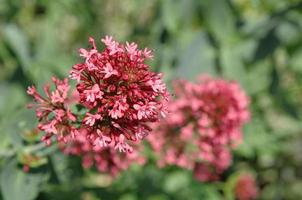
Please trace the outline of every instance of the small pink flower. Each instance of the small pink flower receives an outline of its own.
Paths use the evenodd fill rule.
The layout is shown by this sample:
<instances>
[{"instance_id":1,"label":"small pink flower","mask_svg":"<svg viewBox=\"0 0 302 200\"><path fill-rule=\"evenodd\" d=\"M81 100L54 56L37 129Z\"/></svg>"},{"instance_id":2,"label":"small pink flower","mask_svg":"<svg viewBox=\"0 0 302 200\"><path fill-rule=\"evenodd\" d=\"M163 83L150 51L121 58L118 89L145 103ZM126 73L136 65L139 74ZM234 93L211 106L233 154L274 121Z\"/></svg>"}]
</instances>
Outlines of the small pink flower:
<instances>
[{"instance_id":1,"label":"small pink flower","mask_svg":"<svg viewBox=\"0 0 302 200\"><path fill-rule=\"evenodd\" d=\"M111 142L111 138L105 135L98 129L97 130L97 134L98 136L94 142L94 145L102 147L107 147Z\"/></svg>"},{"instance_id":2,"label":"small pink flower","mask_svg":"<svg viewBox=\"0 0 302 200\"><path fill-rule=\"evenodd\" d=\"M105 38L101 40L107 47L110 53L108 54L111 55L112 55L118 52L122 52L124 51L123 48L119 47L119 43L113 40L111 36L109 37L110 36L106 36Z\"/></svg>"},{"instance_id":3,"label":"small pink flower","mask_svg":"<svg viewBox=\"0 0 302 200\"><path fill-rule=\"evenodd\" d=\"M79 50L80 56L86 58L86 60L89 60L93 54L97 53L97 50L93 49L89 51L88 51L85 49L82 48Z\"/></svg>"},{"instance_id":4,"label":"small pink flower","mask_svg":"<svg viewBox=\"0 0 302 200\"><path fill-rule=\"evenodd\" d=\"M62 109L56 109L58 110L54 110L56 120L60 122L62 122L65 116L66 111L65 111Z\"/></svg>"},{"instance_id":5,"label":"small pink flower","mask_svg":"<svg viewBox=\"0 0 302 200\"><path fill-rule=\"evenodd\" d=\"M113 75L118 75L118 72L117 71L113 69L112 65L110 63L106 63L105 67L102 69L105 69L101 72L105 74L104 78L106 79L112 76Z\"/></svg>"},{"instance_id":6,"label":"small pink flower","mask_svg":"<svg viewBox=\"0 0 302 200\"><path fill-rule=\"evenodd\" d=\"M104 36L106 37L100 40L108 47L114 46L115 44L115 40L114 42L112 36Z\"/></svg>"},{"instance_id":7,"label":"small pink flower","mask_svg":"<svg viewBox=\"0 0 302 200\"><path fill-rule=\"evenodd\" d=\"M54 90L56 91L53 91L51 95L51 99L52 103L63 103L65 99L62 97L58 90Z\"/></svg>"},{"instance_id":8,"label":"small pink flower","mask_svg":"<svg viewBox=\"0 0 302 200\"><path fill-rule=\"evenodd\" d=\"M66 79L62 81L59 80L54 77L52 77L53 82L56 84L56 91L55 89L52 93L51 91L51 100L53 104L59 103L63 103L65 102L67 98L67 94L70 87L67 82L67 79ZM47 96L49 95L48 93L48 89L49 88L45 89Z\"/></svg>"},{"instance_id":9,"label":"small pink flower","mask_svg":"<svg viewBox=\"0 0 302 200\"><path fill-rule=\"evenodd\" d=\"M42 99L44 98L39 94L34 86L29 86L27 90L27 93L32 96L34 97L35 101L40 102L44 102L45 100L46 99Z\"/></svg>"},{"instance_id":10,"label":"small pink flower","mask_svg":"<svg viewBox=\"0 0 302 200\"><path fill-rule=\"evenodd\" d=\"M145 58L150 59L154 58L153 57L152 50L150 50L146 48L145 48L143 52L143 56L144 54Z\"/></svg>"},{"instance_id":11,"label":"small pink flower","mask_svg":"<svg viewBox=\"0 0 302 200\"><path fill-rule=\"evenodd\" d=\"M115 149L117 149L121 152L132 152L133 150L134 149L125 142L125 137L124 135L120 135L117 143L115 146Z\"/></svg>"},{"instance_id":12,"label":"small pink flower","mask_svg":"<svg viewBox=\"0 0 302 200\"><path fill-rule=\"evenodd\" d=\"M87 69L90 71L96 70L97 68L92 61L92 57L96 54L98 53L96 49L92 49L89 51L88 51L85 49L82 48L78 51L80 52L80 56L85 58L86 59L85 62L87 66Z\"/></svg>"},{"instance_id":13,"label":"small pink flower","mask_svg":"<svg viewBox=\"0 0 302 200\"><path fill-rule=\"evenodd\" d=\"M29 95L33 95L37 93L36 88L33 86L29 86L27 90L27 92Z\"/></svg>"},{"instance_id":14,"label":"small pink flower","mask_svg":"<svg viewBox=\"0 0 302 200\"><path fill-rule=\"evenodd\" d=\"M146 137L149 133L149 130L145 127L141 125L140 124L137 128L137 131L135 136L136 138L136 140L141 140Z\"/></svg>"},{"instance_id":15,"label":"small pink flower","mask_svg":"<svg viewBox=\"0 0 302 200\"><path fill-rule=\"evenodd\" d=\"M121 97L118 101L115 101L114 105L112 110L109 111L109 115L114 119L117 119L123 117L125 112L129 107L130 106L126 103L126 99L125 97Z\"/></svg>"},{"instance_id":16,"label":"small pink flower","mask_svg":"<svg viewBox=\"0 0 302 200\"><path fill-rule=\"evenodd\" d=\"M130 43L126 42L126 46L125 48L130 55L130 59L133 60L134 60L134 59L138 54L137 47L138 47L136 43L133 42L129 44Z\"/></svg>"},{"instance_id":17,"label":"small pink flower","mask_svg":"<svg viewBox=\"0 0 302 200\"><path fill-rule=\"evenodd\" d=\"M70 132L72 140L73 139L74 139L78 136L79 132L76 128L72 127Z\"/></svg>"},{"instance_id":18,"label":"small pink flower","mask_svg":"<svg viewBox=\"0 0 302 200\"><path fill-rule=\"evenodd\" d=\"M77 121L76 120L76 117L71 111L67 109L66 113L67 119L73 122Z\"/></svg>"},{"instance_id":19,"label":"small pink flower","mask_svg":"<svg viewBox=\"0 0 302 200\"><path fill-rule=\"evenodd\" d=\"M48 133L58 134L56 133L58 133L58 129L57 131L56 126L58 122L56 120L52 120L50 123L46 124L40 124L39 128L44 131Z\"/></svg>"},{"instance_id":20,"label":"small pink flower","mask_svg":"<svg viewBox=\"0 0 302 200\"><path fill-rule=\"evenodd\" d=\"M76 80L78 82L80 82L81 78L81 75L82 73L85 69L85 64L80 63L82 64L77 64L73 66L71 71L70 72L69 78Z\"/></svg>"},{"instance_id":21,"label":"small pink flower","mask_svg":"<svg viewBox=\"0 0 302 200\"><path fill-rule=\"evenodd\" d=\"M166 90L165 84L161 81L163 80L156 79L158 80L151 80L147 83L149 83L150 86L151 84L152 89L156 92L162 92Z\"/></svg>"},{"instance_id":22,"label":"small pink flower","mask_svg":"<svg viewBox=\"0 0 302 200\"><path fill-rule=\"evenodd\" d=\"M96 114L86 113L86 116L83 121L85 122L85 124L89 126L93 126L97 120L102 119L101 115L100 114Z\"/></svg>"},{"instance_id":23,"label":"small pink flower","mask_svg":"<svg viewBox=\"0 0 302 200\"><path fill-rule=\"evenodd\" d=\"M147 118L155 114L156 113L155 110L157 109L155 105L157 104L150 102L146 105L142 105L142 106L138 104L135 104L133 105L134 109L138 111L137 114L137 118L140 120L144 118Z\"/></svg>"},{"instance_id":24,"label":"small pink flower","mask_svg":"<svg viewBox=\"0 0 302 200\"><path fill-rule=\"evenodd\" d=\"M100 90L99 86L98 84L94 84L96 85L92 85L94 86L90 89L85 90L84 93L86 96L86 101L89 102L95 102L96 99L102 99L103 92L101 91Z\"/></svg>"}]
</instances>

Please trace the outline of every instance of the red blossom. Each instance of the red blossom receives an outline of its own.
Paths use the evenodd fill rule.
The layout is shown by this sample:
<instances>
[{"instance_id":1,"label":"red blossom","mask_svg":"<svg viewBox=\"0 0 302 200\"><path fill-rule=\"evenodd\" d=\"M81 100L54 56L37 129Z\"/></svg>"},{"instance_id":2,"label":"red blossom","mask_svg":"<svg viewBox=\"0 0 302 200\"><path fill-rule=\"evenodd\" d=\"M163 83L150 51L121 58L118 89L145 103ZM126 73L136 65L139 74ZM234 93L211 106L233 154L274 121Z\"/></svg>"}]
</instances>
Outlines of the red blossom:
<instances>
[{"instance_id":1,"label":"red blossom","mask_svg":"<svg viewBox=\"0 0 302 200\"><path fill-rule=\"evenodd\" d=\"M150 59L153 55L149 49L139 50L137 44L127 42L126 45L114 41L112 37L107 36L101 40L105 45L105 49L101 52L97 50L95 42L91 37L89 41L92 47L90 50L80 49L80 55L85 58L85 62L74 65L70 73L70 77L78 81L77 88L80 98L80 102L87 110L88 116L85 117L84 122L80 127L88 130L88 137L91 141L91 143L103 145L102 138L106 137L106 140L113 144L114 148L120 151L131 151L131 147L127 142L139 140L148 134L151 129L147 127L147 123L152 122L159 121L160 115L164 115L165 111L165 102L168 98L168 94L165 85L161 79L161 75L150 71L148 65L144 63L146 59ZM97 130L102 131L102 136L97 135Z\"/></svg>"},{"instance_id":2,"label":"red blossom","mask_svg":"<svg viewBox=\"0 0 302 200\"><path fill-rule=\"evenodd\" d=\"M251 174L245 173L247 174L241 174L237 181L236 185L235 186L235 195L238 200L252 200L257 198L258 196L258 188L256 182L254 178Z\"/></svg>"},{"instance_id":3,"label":"red blossom","mask_svg":"<svg viewBox=\"0 0 302 200\"><path fill-rule=\"evenodd\" d=\"M36 103L29 105L35 108L36 112L36 115L39 120L38 128L46 133L41 139L48 144L52 143L51 142L51 138L54 134L58 140L67 141L67 136L71 134L76 136L76 128L71 124L76 120L76 116L71 112L67 102L70 100L67 97L70 86L68 84L67 78L62 81L54 77L52 79L56 89L50 92L50 86L48 85L44 86L43 89L46 97L41 96L34 86L28 88L27 93L33 97Z\"/></svg>"},{"instance_id":4,"label":"red blossom","mask_svg":"<svg viewBox=\"0 0 302 200\"><path fill-rule=\"evenodd\" d=\"M159 166L174 165L193 170L196 178L202 181L216 180L219 176L231 163L231 156L230 149L236 146L241 140L241 129L244 123L248 121L249 117L249 113L248 108L249 100L243 91L236 82L230 82L220 79L202 76L197 83L192 83L185 81L177 81L174 85L176 98L170 102L168 108L171 113L167 119L155 127L155 131L147 137L157 156Z\"/></svg>"},{"instance_id":5,"label":"red blossom","mask_svg":"<svg viewBox=\"0 0 302 200\"><path fill-rule=\"evenodd\" d=\"M66 78L62 81L55 78L52 79L55 86L54 90L50 92L50 86L44 86L45 97L39 94L34 86L28 88L28 94L34 97L36 104L30 105L35 107L37 116L39 122L38 128L46 133L41 139L49 145L54 134L64 152L82 156L83 164L84 167L90 167L94 164L101 172L108 172L115 176L121 170L127 168L131 162L136 161L141 163L145 160L136 152L139 147L135 144L148 135L151 130L148 124L159 121L162 116L165 116L166 110L166 106L169 96L165 85L161 79L162 75L150 71L149 67L144 60L153 58L152 51L146 49L142 50L138 49L138 45L134 43L121 44L113 40L113 37L106 36L102 41L105 45L104 51L98 51L94 39L90 38L91 49L85 49L81 48L79 52L84 61L73 66L69 77L77 81L76 91L73 91L71 97L67 96L70 88ZM75 113L70 112L71 105Z\"/></svg>"},{"instance_id":6,"label":"red blossom","mask_svg":"<svg viewBox=\"0 0 302 200\"><path fill-rule=\"evenodd\" d=\"M110 138L104 135L98 130L96 131L99 136L94 142L101 143L100 145L96 145L92 144L87 138L89 134L87 129L80 129L79 134L73 142L68 145L63 144L61 147L64 153L72 155L82 156L82 164L84 168L90 168L95 166L98 171L111 174L112 176L116 176L120 171L125 170L133 163L144 164L145 160L143 156L139 154L139 146L134 144L134 148L137 150L130 153L128 152L117 152L112 145L113 143L110 142ZM123 135L120 136L123 137Z\"/></svg>"}]
</instances>

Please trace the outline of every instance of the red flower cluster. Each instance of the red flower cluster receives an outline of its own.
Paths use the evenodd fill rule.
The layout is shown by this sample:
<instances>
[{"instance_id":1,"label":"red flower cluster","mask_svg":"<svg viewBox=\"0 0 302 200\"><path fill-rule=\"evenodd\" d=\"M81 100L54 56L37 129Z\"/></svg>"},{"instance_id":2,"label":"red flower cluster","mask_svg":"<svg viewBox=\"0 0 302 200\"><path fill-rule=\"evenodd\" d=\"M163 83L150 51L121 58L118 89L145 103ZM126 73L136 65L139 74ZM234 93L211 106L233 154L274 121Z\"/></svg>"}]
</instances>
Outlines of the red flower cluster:
<instances>
[{"instance_id":1,"label":"red flower cluster","mask_svg":"<svg viewBox=\"0 0 302 200\"><path fill-rule=\"evenodd\" d=\"M37 90L34 86L28 88L27 93L34 97L36 104L29 104L29 107L34 107L36 110L36 115L39 120L38 128L46 133L41 140L45 142L49 145L51 141L52 136L55 135L59 141L67 142L67 138L71 135L73 139L77 133L77 129L71 124L74 124L76 120L76 116L70 110L68 102L71 100L68 97L68 92L70 87L66 78L62 81L57 79L58 78L53 77L52 80L55 86L55 90L50 93L50 84L43 87L45 97L39 94Z\"/></svg>"},{"instance_id":2,"label":"red flower cluster","mask_svg":"<svg viewBox=\"0 0 302 200\"><path fill-rule=\"evenodd\" d=\"M155 151L159 158L158 162L159 166L172 165L194 170L195 177L202 181L214 180L230 165L231 159L230 149L240 142L241 138L241 129L243 125L249 118L249 113L248 109L249 99L241 89L237 83L208 77L201 77L197 83L192 83L185 81L179 81L175 83L175 91L176 99L170 103L168 109L172 114L163 122L156 127L154 133L148 136L148 140Z\"/></svg>"},{"instance_id":3,"label":"red flower cluster","mask_svg":"<svg viewBox=\"0 0 302 200\"><path fill-rule=\"evenodd\" d=\"M67 154L81 156L82 158L82 164L84 168L90 168L94 165L98 171L112 175L113 177L117 175L120 171L125 170L133 163L144 164L145 162L145 158L139 154L140 150L138 145L133 145L136 151L130 152L132 153L126 152L116 152L113 147L113 143L104 148L99 146L92 145L87 138L88 133L87 129L80 129L79 134L71 144L67 145L61 143L61 148L63 152Z\"/></svg>"},{"instance_id":4,"label":"red flower cluster","mask_svg":"<svg viewBox=\"0 0 302 200\"><path fill-rule=\"evenodd\" d=\"M77 87L80 97L80 104L84 106L87 110L80 128L85 128L88 132L87 136L92 143L103 148L112 143L115 149L124 152L132 152L132 147L126 142L140 140L146 136L151 130L146 123L159 121L160 115L165 116L165 104L168 99L168 94L165 85L161 79L161 74L157 74L149 71L149 66L145 64L145 60L153 57L151 51L147 49L141 50L137 49L137 44L133 43L120 44L107 35L102 41L106 47L104 51L98 53L94 40L90 38L90 42L92 46L91 50L80 49L80 55L85 58L85 62L74 65L70 74L71 78L78 81Z\"/></svg>"},{"instance_id":5,"label":"red flower cluster","mask_svg":"<svg viewBox=\"0 0 302 200\"><path fill-rule=\"evenodd\" d=\"M238 200L252 200L257 198L258 194L258 188L256 182L254 178L251 174L242 174L238 179L235 186L235 195Z\"/></svg>"},{"instance_id":6,"label":"red flower cluster","mask_svg":"<svg viewBox=\"0 0 302 200\"><path fill-rule=\"evenodd\" d=\"M58 141L66 143L71 142L73 147L71 153L84 155L84 165L89 166L90 160L95 160L98 168L102 171L110 171L113 175L120 169L125 168L126 164L122 164L120 160L125 158L129 160L133 155L114 156L114 150L118 149L121 152L128 153L134 151L130 144L139 141L148 135L151 129L148 125L158 121L166 112L166 105L169 96L166 87L161 78L162 75L150 71L148 66L144 61L153 57L152 53L149 49L139 50L136 43L132 43L120 44L107 36L101 41L105 44L105 48L101 53L97 49L94 39L89 39L92 48L88 50L84 49L80 49L80 56L84 57L85 61L74 65L70 73L70 78L77 80L77 88L78 98L75 99L68 98L68 91L70 88L66 78L62 81L52 78L56 89L50 93L50 86L45 86L44 91L47 97L43 97L39 94L34 86L28 88L28 94L34 97L36 104L30 105L35 107L37 116L40 122L38 128L46 133L42 139L49 145L54 134ZM77 108L74 114L70 110L71 106Z\"/></svg>"}]
</instances>

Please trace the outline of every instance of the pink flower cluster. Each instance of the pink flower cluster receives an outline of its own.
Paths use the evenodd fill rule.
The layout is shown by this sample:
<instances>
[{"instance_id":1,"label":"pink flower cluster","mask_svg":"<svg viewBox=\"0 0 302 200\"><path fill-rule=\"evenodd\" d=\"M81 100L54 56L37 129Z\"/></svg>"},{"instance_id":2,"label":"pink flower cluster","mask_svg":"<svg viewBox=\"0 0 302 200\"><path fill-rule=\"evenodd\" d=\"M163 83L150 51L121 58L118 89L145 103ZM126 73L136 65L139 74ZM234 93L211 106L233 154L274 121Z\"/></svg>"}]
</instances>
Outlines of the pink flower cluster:
<instances>
[{"instance_id":1,"label":"pink flower cluster","mask_svg":"<svg viewBox=\"0 0 302 200\"><path fill-rule=\"evenodd\" d=\"M93 145L87 138L88 134L88 130L83 128L79 130L79 134L73 142L67 145L60 143L61 148L63 152L67 154L81 156L82 158L82 166L85 168L90 168L94 165L98 171L112 175L114 178L121 171L126 170L132 163L145 164L145 158L138 152L141 152L139 146L134 144L135 151L131 152L132 153L126 152L117 152L113 147L113 143L110 144L105 148L98 146Z\"/></svg>"},{"instance_id":2,"label":"pink flower cluster","mask_svg":"<svg viewBox=\"0 0 302 200\"><path fill-rule=\"evenodd\" d=\"M254 178L251 174L247 173L245 174L241 174L238 179L235 186L235 195L238 200L250 200L257 199L258 195L258 188L256 182Z\"/></svg>"},{"instance_id":3,"label":"pink flower cluster","mask_svg":"<svg viewBox=\"0 0 302 200\"><path fill-rule=\"evenodd\" d=\"M70 152L73 154L84 154L84 166L89 166L92 159L97 163L97 167L102 171L109 171L113 174L128 165L120 161L126 159L131 160L137 156L132 155L114 156L115 149L126 154L134 151L130 143L135 143L147 136L151 130L149 124L156 122L166 115L166 106L169 96L165 85L161 80L162 75L157 73L151 72L145 61L153 57L152 53L149 49L139 50L136 43L131 43L121 44L113 40L112 37L107 36L101 40L105 46L105 50L98 52L94 39L90 38L91 49L80 49L80 56L84 58L84 62L74 65L70 73L70 78L77 81L76 89L78 98L72 98L68 97L68 92L70 88L66 78L62 81L52 78L56 88L50 93L50 86L44 86L45 98L39 94L34 86L28 88L27 93L34 97L35 103L30 106L35 107L37 116L39 120L38 128L46 133L42 139L49 145L54 135L55 135L60 144L65 143L70 143L74 147ZM70 112L72 106L75 113Z\"/></svg>"},{"instance_id":4,"label":"pink flower cluster","mask_svg":"<svg viewBox=\"0 0 302 200\"><path fill-rule=\"evenodd\" d=\"M185 81L178 81L174 84L176 98L170 102L168 109L171 113L167 119L154 128L154 132L147 137L158 158L158 162L159 166L174 165L193 170L196 178L201 181L205 181L216 180L223 171L230 165L231 159L230 149L241 141L241 129L244 123L248 121L249 117L248 104L249 106L249 99L237 83L203 76L199 78L198 83L192 83Z\"/></svg>"},{"instance_id":5,"label":"pink flower cluster","mask_svg":"<svg viewBox=\"0 0 302 200\"><path fill-rule=\"evenodd\" d=\"M159 121L160 116L165 116L165 105L168 100L168 93L164 84L161 79L161 74L151 72L148 65L144 63L146 59L154 57L149 49L139 50L136 43L119 44L110 37L106 36L102 41L106 47L104 51L99 52L96 47L95 41L90 37L90 41L92 48L88 50L84 49L80 49L80 55L85 58L85 62L74 65L69 77L78 81L77 87L80 97L80 104L85 107L86 113L80 128L88 129L87 137L93 144L102 147L106 147L113 143L114 148L122 152L131 152L132 148L126 141L137 141L147 136L151 129L150 129L147 123Z\"/></svg>"},{"instance_id":6,"label":"pink flower cluster","mask_svg":"<svg viewBox=\"0 0 302 200\"><path fill-rule=\"evenodd\" d=\"M78 131L73 125L76 121L76 116L70 110L68 102L71 100L68 97L68 92L70 88L67 78L62 81L54 77L53 76L52 80L55 86L55 90L51 92L50 89L50 84L43 87L45 97L39 94L37 90L34 86L28 87L27 93L33 97L36 103L34 104L29 104L29 107L34 107L36 111L36 115L39 121L38 128L46 134L40 139L50 145L52 136L55 135L58 141L62 141L67 142L68 137L74 138Z\"/></svg>"}]
</instances>

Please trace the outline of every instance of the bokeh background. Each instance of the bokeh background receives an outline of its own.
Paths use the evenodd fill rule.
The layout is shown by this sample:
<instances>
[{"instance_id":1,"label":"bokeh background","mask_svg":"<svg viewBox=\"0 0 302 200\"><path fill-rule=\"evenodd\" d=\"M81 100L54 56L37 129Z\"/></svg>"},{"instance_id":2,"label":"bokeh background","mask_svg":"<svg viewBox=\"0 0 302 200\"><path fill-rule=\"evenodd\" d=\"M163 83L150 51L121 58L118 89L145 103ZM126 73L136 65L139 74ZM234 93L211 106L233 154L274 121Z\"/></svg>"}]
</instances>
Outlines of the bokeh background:
<instances>
[{"instance_id":1,"label":"bokeh background","mask_svg":"<svg viewBox=\"0 0 302 200\"><path fill-rule=\"evenodd\" d=\"M211 199L234 199L234 179L242 172L247 171L255 176L259 189L259 199L302 199L302 50L302 1L296 0L109 0L66 0L62 1L40 0L0 0L0 165L1 175L0 180L2 199L7 200L58 200L62 199L85 200L110 199L130 200ZM163 72L168 85L176 78L192 80L199 74L204 73L238 81L251 98L252 120L244 128L244 142L233 153L233 164L223 175L220 181L212 183L202 183L192 179L192 172L175 168L158 169L152 162L144 166L134 166L124 172L114 180L93 170L82 170L79 158L66 157L54 149L44 149L36 143L36 132L32 129L36 124L33 114L24 107L31 100L26 94L26 87L31 84L42 85L54 75L61 77L66 76L71 66L80 60L77 50L81 47L87 47L87 40L90 35L98 39L108 34L120 41L134 41L155 50L155 58L151 65L154 70ZM29 173L22 172L22 163L29 159L26 153L31 152L34 147L39 156L35 161L34 170Z\"/></svg>"}]
</instances>

